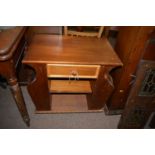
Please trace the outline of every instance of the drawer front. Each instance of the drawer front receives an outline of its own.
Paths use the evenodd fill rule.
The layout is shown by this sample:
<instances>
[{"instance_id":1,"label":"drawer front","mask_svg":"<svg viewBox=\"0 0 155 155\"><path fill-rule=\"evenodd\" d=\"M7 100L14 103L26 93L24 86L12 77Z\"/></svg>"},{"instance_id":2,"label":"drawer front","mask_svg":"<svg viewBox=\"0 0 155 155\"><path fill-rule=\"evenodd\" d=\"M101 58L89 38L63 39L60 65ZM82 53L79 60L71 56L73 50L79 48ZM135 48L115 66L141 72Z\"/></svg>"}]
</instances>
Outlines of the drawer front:
<instances>
[{"instance_id":1,"label":"drawer front","mask_svg":"<svg viewBox=\"0 0 155 155\"><path fill-rule=\"evenodd\" d=\"M55 64L48 64L47 67L47 74L49 78L74 78L72 77L79 78L86 78L95 79L97 78L99 73L100 67L99 65L71 65Z\"/></svg>"}]
</instances>

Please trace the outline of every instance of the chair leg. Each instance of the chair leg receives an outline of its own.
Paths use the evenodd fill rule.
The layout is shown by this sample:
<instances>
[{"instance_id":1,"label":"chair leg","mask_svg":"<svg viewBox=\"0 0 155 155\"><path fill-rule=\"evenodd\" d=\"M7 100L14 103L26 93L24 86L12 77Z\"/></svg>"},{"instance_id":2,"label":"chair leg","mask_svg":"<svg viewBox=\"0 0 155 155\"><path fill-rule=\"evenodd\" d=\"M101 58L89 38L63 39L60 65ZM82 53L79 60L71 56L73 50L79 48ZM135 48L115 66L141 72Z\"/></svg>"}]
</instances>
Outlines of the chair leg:
<instances>
[{"instance_id":1,"label":"chair leg","mask_svg":"<svg viewBox=\"0 0 155 155\"><path fill-rule=\"evenodd\" d=\"M67 36L68 34L68 27L66 26L64 26L64 35Z\"/></svg>"}]
</instances>

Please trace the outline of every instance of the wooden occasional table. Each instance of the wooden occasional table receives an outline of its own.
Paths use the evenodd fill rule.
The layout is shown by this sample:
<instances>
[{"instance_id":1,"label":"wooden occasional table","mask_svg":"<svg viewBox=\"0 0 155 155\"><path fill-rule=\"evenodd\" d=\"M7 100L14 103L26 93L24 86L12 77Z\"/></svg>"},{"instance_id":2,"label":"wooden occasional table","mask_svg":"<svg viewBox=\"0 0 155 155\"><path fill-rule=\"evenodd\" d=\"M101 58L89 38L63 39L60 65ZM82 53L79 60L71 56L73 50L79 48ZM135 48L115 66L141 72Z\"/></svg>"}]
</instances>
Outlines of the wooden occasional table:
<instances>
[{"instance_id":1,"label":"wooden occasional table","mask_svg":"<svg viewBox=\"0 0 155 155\"><path fill-rule=\"evenodd\" d=\"M23 119L28 126L30 122L30 120L28 114L20 87L19 88L18 80L16 74L16 69L20 59L23 51L24 51L25 40L24 35L26 28L24 27L16 27L11 29L10 29L0 32L0 75L4 76L7 80L14 98L16 102L18 108L20 112Z\"/></svg>"},{"instance_id":2,"label":"wooden occasional table","mask_svg":"<svg viewBox=\"0 0 155 155\"><path fill-rule=\"evenodd\" d=\"M109 97L112 92L114 87L113 84L112 79L109 73L114 67L122 66L122 63L114 51L109 43L106 38L99 39L95 38L83 37L75 37L56 35L35 35L28 49L27 54L23 60L23 63L32 67L35 71L36 76L34 80L28 85L28 91L35 105L36 109L38 113L44 113L67 112L83 112L102 111L105 103ZM53 94L85 94L87 98L87 104L80 103L76 104L73 103L68 105L68 103L53 103L52 98Z\"/></svg>"}]
</instances>

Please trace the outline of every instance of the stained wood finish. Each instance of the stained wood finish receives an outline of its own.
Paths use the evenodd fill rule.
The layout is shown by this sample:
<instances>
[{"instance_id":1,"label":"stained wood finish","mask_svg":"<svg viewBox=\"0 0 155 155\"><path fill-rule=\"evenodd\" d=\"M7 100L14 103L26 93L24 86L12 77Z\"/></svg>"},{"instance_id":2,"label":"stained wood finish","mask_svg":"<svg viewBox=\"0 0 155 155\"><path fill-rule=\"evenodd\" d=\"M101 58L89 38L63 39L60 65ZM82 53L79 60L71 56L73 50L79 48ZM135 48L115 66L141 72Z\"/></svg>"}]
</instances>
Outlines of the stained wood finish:
<instances>
[{"instance_id":1,"label":"stained wood finish","mask_svg":"<svg viewBox=\"0 0 155 155\"><path fill-rule=\"evenodd\" d=\"M86 99L85 101L81 101L80 99L81 97L77 95L71 95L67 97L64 96L66 95L61 95L58 97L61 97L61 101L52 101L52 112L55 113L60 113L64 112L62 113L70 112L68 113L75 112L87 112L88 110L87 103ZM54 99L55 96L53 94L52 98ZM84 99L84 96L83 97Z\"/></svg>"},{"instance_id":2,"label":"stained wood finish","mask_svg":"<svg viewBox=\"0 0 155 155\"><path fill-rule=\"evenodd\" d=\"M15 54L15 51L17 47L19 44L20 40L22 37L26 29L27 28L21 27L14 27L16 28L6 30L1 32L0 33L0 61L4 61L9 59L9 58L13 57L13 54Z\"/></svg>"},{"instance_id":3,"label":"stained wood finish","mask_svg":"<svg viewBox=\"0 0 155 155\"><path fill-rule=\"evenodd\" d=\"M94 38L89 38L78 37L80 38L67 36L49 35L35 35L30 46L29 47L27 54L22 62L27 63L35 63L56 64L64 64L95 65L105 65L118 66L122 65L122 63L115 52L106 38L104 37L100 39Z\"/></svg>"},{"instance_id":4,"label":"stained wood finish","mask_svg":"<svg viewBox=\"0 0 155 155\"><path fill-rule=\"evenodd\" d=\"M50 80L49 83L49 89L51 93L92 93L92 92L89 81L83 81L79 80L81 81L77 80L79 81L75 80Z\"/></svg>"},{"instance_id":5,"label":"stained wood finish","mask_svg":"<svg viewBox=\"0 0 155 155\"><path fill-rule=\"evenodd\" d=\"M29 30L31 31L35 34L60 34L61 36L62 32L62 26L29 26Z\"/></svg>"},{"instance_id":6,"label":"stained wood finish","mask_svg":"<svg viewBox=\"0 0 155 155\"><path fill-rule=\"evenodd\" d=\"M26 29L27 28L21 27L17 27L12 29L6 30L4 32L0 32L0 74L6 78L9 85L14 99L21 115L24 121L28 126L30 125L30 121L29 117L24 100L21 90L21 89L19 86L17 77L16 73L16 69L19 62L20 57L23 51L22 51L20 46L23 45L21 42L24 42L24 33Z\"/></svg>"},{"instance_id":7,"label":"stained wood finish","mask_svg":"<svg viewBox=\"0 0 155 155\"><path fill-rule=\"evenodd\" d=\"M132 27L128 26L129 27L121 27L119 32L117 41L115 49L117 53L121 59L123 63L124 64L122 68L116 70L112 73L114 81L115 89L110 99L107 103L107 106L109 113L114 113L117 111L121 112L120 111L124 109L129 92L134 79L133 78L137 68L138 64L142 57L144 53L146 45L147 45L147 41L153 29L153 27L136 26Z\"/></svg>"},{"instance_id":8,"label":"stained wood finish","mask_svg":"<svg viewBox=\"0 0 155 155\"><path fill-rule=\"evenodd\" d=\"M33 35L40 34L49 34L49 35L53 34L58 35L62 35L62 26L29 26L28 29L27 34L26 32L27 40L28 44L30 44L32 40L32 38L35 36Z\"/></svg>"},{"instance_id":9,"label":"stained wood finish","mask_svg":"<svg viewBox=\"0 0 155 155\"><path fill-rule=\"evenodd\" d=\"M155 61L155 51L154 53L155 49L155 27L152 33L151 33L148 41L147 42L147 43L143 57L144 61L145 60Z\"/></svg>"},{"instance_id":10,"label":"stained wood finish","mask_svg":"<svg viewBox=\"0 0 155 155\"><path fill-rule=\"evenodd\" d=\"M88 106L89 110L98 109L103 109L103 108L110 96L114 88L113 82L111 76L110 77L109 73L112 68L113 67L106 67L102 66L100 70L99 76L98 76L97 80L93 81L91 81L91 84L92 94L88 94L87 96Z\"/></svg>"},{"instance_id":11,"label":"stained wood finish","mask_svg":"<svg viewBox=\"0 0 155 155\"><path fill-rule=\"evenodd\" d=\"M89 78L94 79L98 77L100 66L98 65L67 65L57 64L51 65L53 64L48 64L47 67L47 76L50 78L75 78L73 77L80 78Z\"/></svg>"},{"instance_id":12,"label":"stained wood finish","mask_svg":"<svg viewBox=\"0 0 155 155\"><path fill-rule=\"evenodd\" d=\"M103 110L104 105L112 90L113 86L112 82L109 77L109 72L112 68L123 65L109 43L106 38L101 39L95 38L83 38L69 37L53 35L35 35L28 49L27 54L22 62L25 64L31 65L31 67L35 69L36 74L36 78L33 83L28 86L28 90L33 100L37 110L37 112L43 111L43 113L58 112L83 112L94 111L98 110L99 111ZM61 91L62 93L70 91L70 93L84 93L84 94L92 92L89 98L88 105L79 103L74 104L57 103L57 105L50 99L48 98L54 95L49 95L50 91L56 93ZM67 83L60 80L65 75L68 79L70 70L74 69L78 71L79 79L76 84L72 83L70 88L69 79ZM87 76L87 81L80 81L85 76ZM59 79L59 82L53 81L53 78ZM51 81L50 85L48 89L48 81L51 80ZM78 78L77 73L75 76L77 81ZM87 83L91 80L91 85ZM101 70L98 68L102 68Z\"/></svg>"},{"instance_id":13,"label":"stained wood finish","mask_svg":"<svg viewBox=\"0 0 155 155\"><path fill-rule=\"evenodd\" d=\"M53 94L55 95L51 95L52 99L51 98L52 102L51 110L41 111L36 111L37 114L45 114L62 113L84 113L88 112L86 113L92 112L90 113L95 112L95 113L98 112L103 112L103 109L93 110L89 110L87 104L87 100L85 95L72 94ZM59 97L57 96L59 95Z\"/></svg>"},{"instance_id":14,"label":"stained wood finish","mask_svg":"<svg viewBox=\"0 0 155 155\"><path fill-rule=\"evenodd\" d=\"M147 90L148 92L148 88L154 89L153 81L154 79L153 73L150 75L148 75L149 71L155 69L155 52L154 54L155 48L155 41L154 43L155 35L155 28L147 41L146 45L142 59L139 64L138 67L135 79L135 81L131 89L131 91L129 95L125 109L123 113L118 127L121 128L144 128L145 125L148 121L152 113L155 109L155 95L154 93L150 95L149 93L143 92L143 94L140 93L142 88L146 91ZM146 86L146 82L147 80L147 84ZM149 77L148 79L146 78ZM145 84L144 82L145 80Z\"/></svg>"},{"instance_id":15,"label":"stained wood finish","mask_svg":"<svg viewBox=\"0 0 155 155\"><path fill-rule=\"evenodd\" d=\"M32 67L35 71L35 78L28 86L28 91L31 96L32 99L36 107L36 110L50 110L51 106L50 108L50 101L48 85L47 77L46 74L47 76L46 65L44 64L29 64L31 68Z\"/></svg>"},{"instance_id":16,"label":"stained wood finish","mask_svg":"<svg viewBox=\"0 0 155 155\"><path fill-rule=\"evenodd\" d=\"M16 75L16 71L14 65L11 61L12 60L8 61L0 62L0 74L4 76L7 80L8 84L9 84L12 95L15 101L19 111L24 121L28 126L30 125L30 121L28 113L26 107L22 93L21 88L19 86L18 81Z\"/></svg>"}]
</instances>

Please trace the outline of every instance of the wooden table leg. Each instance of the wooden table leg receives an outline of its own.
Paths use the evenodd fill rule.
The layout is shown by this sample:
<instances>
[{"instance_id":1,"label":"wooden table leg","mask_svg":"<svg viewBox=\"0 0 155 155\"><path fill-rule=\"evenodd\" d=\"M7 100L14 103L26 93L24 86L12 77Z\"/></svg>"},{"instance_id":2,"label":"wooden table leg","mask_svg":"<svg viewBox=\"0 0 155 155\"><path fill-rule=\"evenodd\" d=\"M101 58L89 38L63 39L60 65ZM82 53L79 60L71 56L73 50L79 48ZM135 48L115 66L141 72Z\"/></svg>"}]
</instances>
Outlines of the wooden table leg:
<instances>
[{"instance_id":1,"label":"wooden table leg","mask_svg":"<svg viewBox=\"0 0 155 155\"><path fill-rule=\"evenodd\" d=\"M23 96L21 90L21 88L20 88L16 78L14 77L15 78L10 78L8 81L8 82L10 86L11 91L15 100L17 106L24 121L27 125L28 126L30 126L30 120L26 107Z\"/></svg>"},{"instance_id":2,"label":"wooden table leg","mask_svg":"<svg viewBox=\"0 0 155 155\"><path fill-rule=\"evenodd\" d=\"M14 98L19 111L23 119L27 126L30 126L30 120L27 110L24 100L21 89L19 86L16 75L16 69L12 60L8 60L8 61L1 62L0 73L0 74L6 78L8 83L10 87L10 89Z\"/></svg>"}]
</instances>

